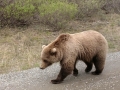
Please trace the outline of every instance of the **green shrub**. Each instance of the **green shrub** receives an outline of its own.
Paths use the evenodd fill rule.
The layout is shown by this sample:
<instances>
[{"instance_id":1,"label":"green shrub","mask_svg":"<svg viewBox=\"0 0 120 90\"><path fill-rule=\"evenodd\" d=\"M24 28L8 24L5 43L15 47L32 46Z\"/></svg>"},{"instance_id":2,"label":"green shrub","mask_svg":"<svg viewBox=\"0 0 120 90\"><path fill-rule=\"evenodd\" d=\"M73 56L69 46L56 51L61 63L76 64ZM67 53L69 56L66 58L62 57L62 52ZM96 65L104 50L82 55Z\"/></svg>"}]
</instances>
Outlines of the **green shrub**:
<instances>
[{"instance_id":1,"label":"green shrub","mask_svg":"<svg viewBox=\"0 0 120 90\"><path fill-rule=\"evenodd\" d=\"M55 28L56 29L60 29L64 27L65 23L67 23L67 21L72 19L74 18L76 13L77 13L77 4L74 4L66 2L57 1L57 2L54 0L53 0L49 2L48 1L50 0L48 0L46 4L45 2L38 7L41 20L42 23L47 24Z\"/></svg>"},{"instance_id":2,"label":"green shrub","mask_svg":"<svg viewBox=\"0 0 120 90\"><path fill-rule=\"evenodd\" d=\"M67 22L75 18L80 19L86 18L87 17L92 16L97 13L100 9L102 3L106 1L104 0L9 0L3 0L1 5L1 2L0 5L0 25L18 25L18 26L22 24L23 25L28 25L37 21L45 25L48 25L52 27L57 30L60 29L64 28Z\"/></svg>"},{"instance_id":3,"label":"green shrub","mask_svg":"<svg viewBox=\"0 0 120 90\"><path fill-rule=\"evenodd\" d=\"M100 12L101 6L103 3L104 2L106 1L104 0L74 0L76 1L72 0L73 1L69 0L67 1L72 2L73 2L77 4L78 4L78 9L77 18L81 19L92 16L98 13L99 10Z\"/></svg>"},{"instance_id":4,"label":"green shrub","mask_svg":"<svg viewBox=\"0 0 120 90\"><path fill-rule=\"evenodd\" d=\"M77 4L71 3L69 3L65 0L19 0L15 1L13 0L13 2L8 4L5 4L4 8L0 8L0 12L4 15L1 15L2 19L0 17L0 21L6 25L6 24L10 25L14 25L19 24L17 25L24 24L29 24L33 22L34 22L34 16L37 16L37 20L40 20L41 23L46 24L56 29L60 29L64 27L67 22L68 21L69 21L74 18L76 13L77 13ZM8 3L7 1L6 3Z\"/></svg>"},{"instance_id":5,"label":"green shrub","mask_svg":"<svg viewBox=\"0 0 120 90\"><path fill-rule=\"evenodd\" d=\"M32 0L18 0L20 1L15 1L15 2L8 5L1 9L0 9L3 13L3 17L6 21L6 24L10 24L15 25L19 23L22 24L26 24L31 23L27 21L31 19L30 18L34 15L35 9L34 5L31 3L29 2Z\"/></svg>"},{"instance_id":6,"label":"green shrub","mask_svg":"<svg viewBox=\"0 0 120 90\"><path fill-rule=\"evenodd\" d=\"M23 3L20 1L16 1L16 2L5 7L4 10L7 16L5 17L11 18L9 17L14 17L18 19L22 19L23 17L23 19L27 17L28 15L29 17L32 16L35 9L35 7L31 4L26 1L26 3L25 1L23 6Z\"/></svg>"}]
</instances>

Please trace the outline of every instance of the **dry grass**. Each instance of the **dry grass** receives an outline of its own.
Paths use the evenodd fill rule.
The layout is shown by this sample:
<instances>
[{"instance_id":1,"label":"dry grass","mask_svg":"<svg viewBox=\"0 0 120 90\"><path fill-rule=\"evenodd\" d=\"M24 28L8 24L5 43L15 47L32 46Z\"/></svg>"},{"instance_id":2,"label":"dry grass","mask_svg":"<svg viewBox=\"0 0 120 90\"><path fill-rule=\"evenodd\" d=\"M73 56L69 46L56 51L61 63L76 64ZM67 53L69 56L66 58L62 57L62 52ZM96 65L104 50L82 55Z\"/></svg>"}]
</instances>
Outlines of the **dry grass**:
<instances>
[{"instance_id":1,"label":"dry grass","mask_svg":"<svg viewBox=\"0 0 120 90\"><path fill-rule=\"evenodd\" d=\"M50 28L46 26L34 25L36 26L31 26L27 28L17 29L19 28L4 28L0 30L0 73L12 72L13 71L18 71L35 67L38 67L40 62L40 57L41 47L43 44L47 44L53 40L57 36L61 33L66 32L73 33L82 31L92 29L96 30L100 32L107 38L109 45L109 52L111 52L120 51L120 16L116 14L111 14L113 15L111 15L110 14L106 16L106 15L99 18L93 17L95 18L88 19L85 21L74 21L70 22L66 28L66 30L61 30L56 32L52 32Z\"/></svg>"},{"instance_id":2,"label":"dry grass","mask_svg":"<svg viewBox=\"0 0 120 90\"><path fill-rule=\"evenodd\" d=\"M41 50L41 46L43 43L44 42L44 44L47 44L48 41L47 41L50 37L48 36L51 36L51 32L43 32L38 30L28 29L23 30L15 29L3 28L5 29L0 30L0 39L1 37L0 42L0 73L7 72L11 71L22 70L34 67L39 66L40 54ZM44 37L44 40L43 39Z\"/></svg>"}]
</instances>

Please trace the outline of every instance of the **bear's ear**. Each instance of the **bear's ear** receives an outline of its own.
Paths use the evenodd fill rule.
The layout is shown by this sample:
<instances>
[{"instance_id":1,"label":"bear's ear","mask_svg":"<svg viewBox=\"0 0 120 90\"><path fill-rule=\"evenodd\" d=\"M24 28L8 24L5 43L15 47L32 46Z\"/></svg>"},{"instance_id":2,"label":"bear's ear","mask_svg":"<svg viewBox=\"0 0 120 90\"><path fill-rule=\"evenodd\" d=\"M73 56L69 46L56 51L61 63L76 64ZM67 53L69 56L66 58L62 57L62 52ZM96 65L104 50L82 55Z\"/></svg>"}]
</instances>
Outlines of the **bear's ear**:
<instances>
[{"instance_id":1,"label":"bear's ear","mask_svg":"<svg viewBox=\"0 0 120 90\"><path fill-rule=\"evenodd\" d=\"M46 48L46 45L42 45L42 50L45 46Z\"/></svg>"},{"instance_id":2,"label":"bear's ear","mask_svg":"<svg viewBox=\"0 0 120 90\"><path fill-rule=\"evenodd\" d=\"M50 52L51 55L55 55L57 53L57 49L56 48L52 48Z\"/></svg>"}]
</instances>

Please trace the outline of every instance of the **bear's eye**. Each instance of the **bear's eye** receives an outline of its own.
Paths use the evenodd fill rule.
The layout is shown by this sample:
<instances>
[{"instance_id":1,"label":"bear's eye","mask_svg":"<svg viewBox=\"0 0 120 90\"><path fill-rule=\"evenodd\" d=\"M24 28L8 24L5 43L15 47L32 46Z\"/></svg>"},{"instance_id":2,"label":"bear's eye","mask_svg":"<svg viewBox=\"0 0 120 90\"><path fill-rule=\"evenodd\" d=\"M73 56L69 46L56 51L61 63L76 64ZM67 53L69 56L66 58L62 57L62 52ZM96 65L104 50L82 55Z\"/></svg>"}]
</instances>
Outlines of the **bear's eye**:
<instances>
[{"instance_id":1,"label":"bear's eye","mask_svg":"<svg viewBox=\"0 0 120 90\"><path fill-rule=\"evenodd\" d=\"M48 63L48 61L46 60L42 60L46 63Z\"/></svg>"}]
</instances>

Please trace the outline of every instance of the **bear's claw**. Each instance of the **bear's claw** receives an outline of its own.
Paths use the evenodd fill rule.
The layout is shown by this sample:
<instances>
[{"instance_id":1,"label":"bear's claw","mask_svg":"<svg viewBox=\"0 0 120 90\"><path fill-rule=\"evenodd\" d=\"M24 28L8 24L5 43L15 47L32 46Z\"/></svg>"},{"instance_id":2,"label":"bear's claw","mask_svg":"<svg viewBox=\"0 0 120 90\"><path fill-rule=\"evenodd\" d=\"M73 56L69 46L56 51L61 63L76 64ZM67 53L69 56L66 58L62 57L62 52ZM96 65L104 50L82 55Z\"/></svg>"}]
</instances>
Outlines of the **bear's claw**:
<instances>
[{"instance_id":1,"label":"bear's claw","mask_svg":"<svg viewBox=\"0 0 120 90\"><path fill-rule=\"evenodd\" d=\"M86 68L85 71L87 73L91 71L91 68Z\"/></svg>"},{"instance_id":2,"label":"bear's claw","mask_svg":"<svg viewBox=\"0 0 120 90\"><path fill-rule=\"evenodd\" d=\"M95 71L91 73L94 75L100 75L102 71Z\"/></svg>"},{"instance_id":3,"label":"bear's claw","mask_svg":"<svg viewBox=\"0 0 120 90\"><path fill-rule=\"evenodd\" d=\"M74 74L72 75L77 76L78 75L78 71L72 73Z\"/></svg>"},{"instance_id":4,"label":"bear's claw","mask_svg":"<svg viewBox=\"0 0 120 90\"><path fill-rule=\"evenodd\" d=\"M63 81L57 80L51 80L52 84L58 84L62 82Z\"/></svg>"}]
</instances>

